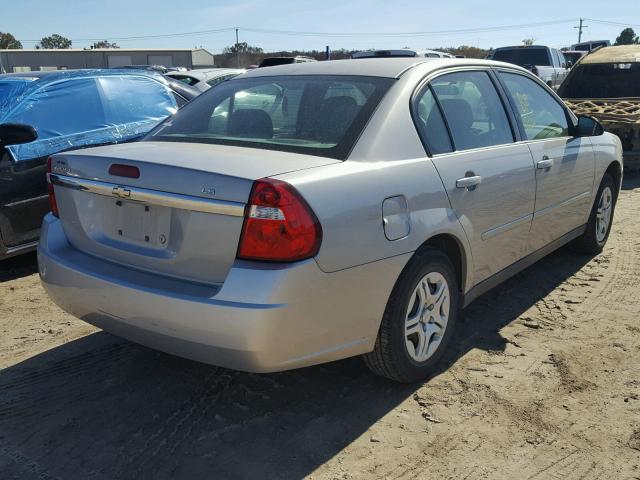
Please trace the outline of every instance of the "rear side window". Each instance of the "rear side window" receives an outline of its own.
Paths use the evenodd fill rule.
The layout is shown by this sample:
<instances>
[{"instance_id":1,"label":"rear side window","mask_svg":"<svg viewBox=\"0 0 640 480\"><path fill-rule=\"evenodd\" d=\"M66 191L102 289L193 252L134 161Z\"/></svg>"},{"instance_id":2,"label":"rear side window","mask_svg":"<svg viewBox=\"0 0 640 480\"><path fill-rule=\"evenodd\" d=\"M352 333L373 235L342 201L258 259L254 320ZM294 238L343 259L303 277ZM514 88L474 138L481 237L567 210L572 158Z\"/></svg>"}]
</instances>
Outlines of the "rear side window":
<instances>
[{"instance_id":1,"label":"rear side window","mask_svg":"<svg viewBox=\"0 0 640 480\"><path fill-rule=\"evenodd\" d=\"M196 78L191 76L185 75L171 75L170 77L172 78L188 85L193 85L199 82L200 81Z\"/></svg>"},{"instance_id":2,"label":"rear side window","mask_svg":"<svg viewBox=\"0 0 640 480\"><path fill-rule=\"evenodd\" d=\"M422 140L432 155L451 152L453 149L445 123L440 110L436 102L431 88L427 88L417 99L415 105L416 110L414 113L419 134Z\"/></svg>"},{"instance_id":3,"label":"rear side window","mask_svg":"<svg viewBox=\"0 0 640 480\"><path fill-rule=\"evenodd\" d=\"M168 121L159 126L145 139L153 141L169 141L220 144L295 152L341 159L345 159L381 99L393 83L394 79L360 76L284 76L245 78L225 82L206 92L183 108Z\"/></svg>"},{"instance_id":4,"label":"rear side window","mask_svg":"<svg viewBox=\"0 0 640 480\"><path fill-rule=\"evenodd\" d=\"M514 104L524 130L525 136L528 140L538 140L542 139L564 137L568 135L568 123L565 110L545 89L532 80L522 75L503 72L499 73Z\"/></svg>"},{"instance_id":5,"label":"rear side window","mask_svg":"<svg viewBox=\"0 0 640 480\"><path fill-rule=\"evenodd\" d=\"M431 84L440 104L452 137L455 149L462 150L512 143L514 139L510 124L503 104L487 72L456 72L437 77Z\"/></svg>"}]
</instances>

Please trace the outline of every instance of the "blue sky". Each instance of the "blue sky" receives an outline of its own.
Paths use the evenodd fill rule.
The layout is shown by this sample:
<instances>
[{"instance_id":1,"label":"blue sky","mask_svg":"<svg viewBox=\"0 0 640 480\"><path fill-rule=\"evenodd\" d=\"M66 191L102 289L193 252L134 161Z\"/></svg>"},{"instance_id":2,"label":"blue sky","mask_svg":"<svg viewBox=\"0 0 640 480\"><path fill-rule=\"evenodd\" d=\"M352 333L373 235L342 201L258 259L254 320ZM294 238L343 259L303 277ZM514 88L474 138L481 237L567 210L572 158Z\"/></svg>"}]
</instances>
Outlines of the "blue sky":
<instances>
[{"instance_id":1,"label":"blue sky","mask_svg":"<svg viewBox=\"0 0 640 480\"><path fill-rule=\"evenodd\" d=\"M560 47L575 43L578 32L573 27L579 17L634 25L640 33L640 9L631 7L633 0L582 0L578 2L535 0L531 2L498 0L483 2L468 0L430 2L415 0L325 0L321 1L203 0L67 0L56 2L49 0L1 0L0 31L10 32L23 42L25 48L33 48L35 40L55 32L72 39L74 48L82 48L92 44L89 39L100 38L113 40L119 37L147 36L240 27L240 39L269 51L284 49L323 49L326 44L334 48L395 48L407 46L418 49L465 44L487 48L520 43L523 38L534 37L537 43ZM236 41L234 30L162 38L115 40L122 48L187 48L202 46L215 54ZM587 26L583 39L614 39L624 26L586 21ZM520 25L530 26L481 32L470 31L408 36L382 36L377 33L434 32ZM335 36L270 33L254 31L250 29L319 33L365 33L369 35ZM562 22L566 23L531 25L545 22Z\"/></svg>"}]
</instances>

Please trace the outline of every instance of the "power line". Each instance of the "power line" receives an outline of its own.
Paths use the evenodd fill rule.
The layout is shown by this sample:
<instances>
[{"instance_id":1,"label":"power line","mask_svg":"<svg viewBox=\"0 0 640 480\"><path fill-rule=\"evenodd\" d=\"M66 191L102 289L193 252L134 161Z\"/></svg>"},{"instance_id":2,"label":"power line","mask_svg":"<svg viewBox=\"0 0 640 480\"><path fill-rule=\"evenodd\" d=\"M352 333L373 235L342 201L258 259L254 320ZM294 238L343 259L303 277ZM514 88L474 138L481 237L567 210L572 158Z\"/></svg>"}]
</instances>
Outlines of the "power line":
<instances>
[{"instance_id":1,"label":"power line","mask_svg":"<svg viewBox=\"0 0 640 480\"><path fill-rule=\"evenodd\" d=\"M433 35L464 33L477 33L488 32L564 24L575 21L571 19L511 25L451 30L422 31L406 32L323 32L279 30L238 27L228 27L216 29L186 32L152 35L117 37L108 35L95 38L71 38L72 42L88 42L104 40L106 38L112 41L122 41L152 39L169 38L230 32L238 29L249 32L278 35L297 36L347 37L417 37ZM21 41L26 43L31 42L39 42L41 39L26 39Z\"/></svg>"},{"instance_id":2,"label":"power line","mask_svg":"<svg viewBox=\"0 0 640 480\"><path fill-rule=\"evenodd\" d=\"M106 38L112 41L140 40L145 39L149 39L170 38L186 36L220 33L233 31L236 27L227 27L218 29L197 31L177 33L142 36L114 37L110 36L95 38L81 38L69 39L74 42L95 41L100 41ZM41 40L28 39L20 41L24 42L40 42Z\"/></svg>"},{"instance_id":3,"label":"power line","mask_svg":"<svg viewBox=\"0 0 640 480\"><path fill-rule=\"evenodd\" d=\"M540 22L525 24L509 25L464 29L428 31L400 32L313 32L263 29L255 28L243 28L243 30L250 32L259 33L285 35L302 36L344 37L355 37L359 36L376 37L414 37L434 35L462 33L477 33L499 31L542 26L546 26L570 23L575 20L563 20Z\"/></svg>"},{"instance_id":4,"label":"power line","mask_svg":"<svg viewBox=\"0 0 640 480\"><path fill-rule=\"evenodd\" d=\"M604 24L615 25L619 26L632 27L640 27L640 24L635 24L620 22L602 20L590 19L586 18L583 20L587 20L593 22Z\"/></svg>"}]
</instances>

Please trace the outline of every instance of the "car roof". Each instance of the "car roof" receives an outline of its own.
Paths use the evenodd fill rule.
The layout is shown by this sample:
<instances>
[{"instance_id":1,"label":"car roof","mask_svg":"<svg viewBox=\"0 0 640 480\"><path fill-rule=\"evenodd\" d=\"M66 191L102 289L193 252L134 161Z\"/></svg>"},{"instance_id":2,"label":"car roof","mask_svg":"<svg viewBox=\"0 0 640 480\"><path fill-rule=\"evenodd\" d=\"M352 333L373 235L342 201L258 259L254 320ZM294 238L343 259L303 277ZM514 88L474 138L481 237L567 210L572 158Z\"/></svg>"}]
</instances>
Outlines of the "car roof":
<instances>
[{"instance_id":1,"label":"car roof","mask_svg":"<svg viewBox=\"0 0 640 480\"><path fill-rule=\"evenodd\" d=\"M69 78L84 78L100 76L138 76L142 75L151 77L162 80L162 76L157 72L145 70L125 69L79 69L77 70L34 71L29 72L9 73L0 75L0 80L4 78L19 78L34 79L38 80L39 84L46 83L50 83Z\"/></svg>"},{"instance_id":2,"label":"car roof","mask_svg":"<svg viewBox=\"0 0 640 480\"><path fill-rule=\"evenodd\" d=\"M640 62L640 45L626 45L622 46L615 46L603 47L593 51L581 59L581 65L603 63L635 63Z\"/></svg>"},{"instance_id":3,"label":"car roof","mask_svg":"<svg viewBox=\"0 0 640 480\"><path fill-rule=\"evenodd\" d=\"M165 75L172 77L190 77L195 78L201 81L210 79L225 75L232 74L241 74L245 72L245 69L218 68L209 68L207 69L197 69L185 71L179 71L169 72Z\"/></svg>"},{"instance_id":4,"label":"car roof","mask_svg":"<svg viewBox=\"0 0 640 480\"><path fill-rule=\"evenodd\" d=\"M470 59L443 58L407 57L394 57L392 58L368 58L337 60L302 63L275 66L263 69L250 70L237 79L230 80L234 81L254 77L288 76L293 75L341 75L364 76L392 78L398 78L409 69L420 66L427 71L436 70L446 66L497 66L513 68L518 68L513 65L502 62L488 60Z\"/></svg>"},{"instance_id":5,"label":"car roof","mask_svg":"<svg viewBox=\"0 0 640 480\"><path fill-rule=\"evenodd\" d=\"M543 49L552 48L544 45L517 45L513 46L509 46L499 47L493 51L497 51L509 49L519 49L517 50L526 49Z\"/></svg>"}]
</instances>

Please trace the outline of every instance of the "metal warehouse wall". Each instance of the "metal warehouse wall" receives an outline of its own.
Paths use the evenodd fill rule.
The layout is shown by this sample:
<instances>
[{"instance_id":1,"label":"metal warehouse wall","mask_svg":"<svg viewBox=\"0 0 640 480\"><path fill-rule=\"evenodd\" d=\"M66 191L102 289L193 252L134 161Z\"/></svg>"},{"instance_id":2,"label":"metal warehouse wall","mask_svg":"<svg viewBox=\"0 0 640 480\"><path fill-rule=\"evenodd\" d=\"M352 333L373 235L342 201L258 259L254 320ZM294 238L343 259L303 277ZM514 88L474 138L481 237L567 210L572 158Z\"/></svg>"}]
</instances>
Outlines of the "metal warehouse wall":
<instances>
[{"instance_id":1,"label":"metal warehouse wall","mask_svg":"<svg viewBox=\"0 0 640 480\"><path fill-rule=\"evenodd\" d=\"M213 56L207 52L187 50L136 50L114 49L78 50L64 50L0 50L0 64L5 73L15 72L16 67L28 67L32 72L44 69L54 69L108 68L112 66L159 64L167 66L193 68L193 57L196 51L199 62L210 58L210 66L213 66Z\"/></svg>"}]
</instances>

